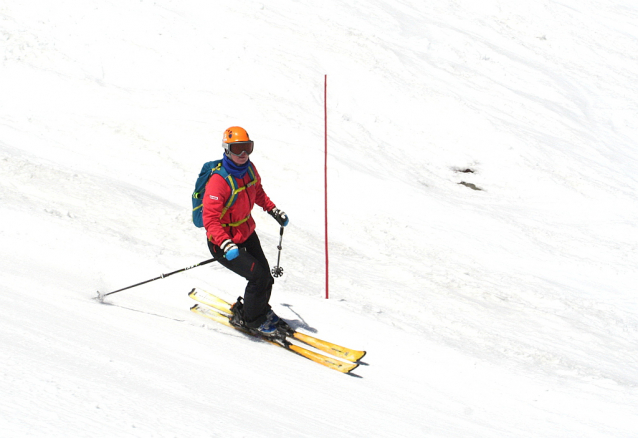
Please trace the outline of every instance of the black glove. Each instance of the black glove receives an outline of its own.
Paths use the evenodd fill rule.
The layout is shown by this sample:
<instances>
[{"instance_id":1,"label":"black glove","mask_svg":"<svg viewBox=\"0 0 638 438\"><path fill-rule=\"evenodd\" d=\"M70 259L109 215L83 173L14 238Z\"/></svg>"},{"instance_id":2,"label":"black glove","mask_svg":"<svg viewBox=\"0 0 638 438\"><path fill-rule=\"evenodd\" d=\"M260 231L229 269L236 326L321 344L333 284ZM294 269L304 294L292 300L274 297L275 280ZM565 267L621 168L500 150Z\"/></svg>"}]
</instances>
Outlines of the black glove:
<instances>
[{"instance_id":1,"label":"black glove","mask_svg":"<svg viewBox=\"0 0 638 438\"><path fill-rule=\"evenodd\" d=\"M289 219L286 213L276 208L274 208L268 212L281 226L285 226L289 223Z\"/></svg>"}]
</instances>

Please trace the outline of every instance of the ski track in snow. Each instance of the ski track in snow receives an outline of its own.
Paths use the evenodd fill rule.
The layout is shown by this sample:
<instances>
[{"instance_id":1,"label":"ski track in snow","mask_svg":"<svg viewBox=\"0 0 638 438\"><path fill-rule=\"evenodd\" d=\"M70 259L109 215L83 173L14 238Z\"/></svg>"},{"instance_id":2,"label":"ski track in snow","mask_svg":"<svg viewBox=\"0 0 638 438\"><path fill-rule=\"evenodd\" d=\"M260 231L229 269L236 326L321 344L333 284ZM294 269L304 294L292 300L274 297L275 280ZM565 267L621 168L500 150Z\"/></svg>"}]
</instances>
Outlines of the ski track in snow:
<instances>
[{"instance_id":1,"label":"ski track in snow","mask_svg":"<svg viewBox=\"0 0 638 438\"><path fill-rule=\"evenodd\" d=\"M637 283L638 163L638 9L630 1L548 1L517 5L493 0L422 3L409 0L382 2L237 1L232 4L64 0L53 5L30 0L0 6L0 285L0 435L15 437L65 436L198 437L225 436L632 437L638 435L638 309L633 291ZM220 132L234 124L245 126L257 144L253 159L274 202L292 217L283 237L283 278L277 279L271 303L279 315L304 332L369 352L353 377L344 376L190 313L187 292L196 285L230 300L241 294L245 283L214 263L110 296L102 306L91 298L210 258L202 232L191 225L189 197L202 162L221 157ZM329 146L330 300L323 299L325 278L323 244L323 74L328 74ZM279 228L258 207L254 212L262 245L274 267Z\"/></svg>"}]
</instances>

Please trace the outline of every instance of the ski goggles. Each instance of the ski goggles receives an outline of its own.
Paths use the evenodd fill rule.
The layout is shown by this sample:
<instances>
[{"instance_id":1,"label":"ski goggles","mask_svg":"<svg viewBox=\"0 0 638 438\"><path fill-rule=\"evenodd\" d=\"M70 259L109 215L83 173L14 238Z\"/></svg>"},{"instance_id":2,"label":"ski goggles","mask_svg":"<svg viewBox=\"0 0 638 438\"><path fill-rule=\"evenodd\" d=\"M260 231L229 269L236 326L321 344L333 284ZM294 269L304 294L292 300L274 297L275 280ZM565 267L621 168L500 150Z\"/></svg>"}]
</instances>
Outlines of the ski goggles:
<instances>
[{"instance_id":1,"label":"ski goggles","mask_svg":"<svg viewBox=\"0 0 638 438\"><path fill-rule=\"evenodd\" d=\"M249 140L250 141L245 141L229 143L223 143L225 150L232 154L236 156L240 156L244 154L249 155L253 152L254 142Z\"/></svg>"}]
</instances>

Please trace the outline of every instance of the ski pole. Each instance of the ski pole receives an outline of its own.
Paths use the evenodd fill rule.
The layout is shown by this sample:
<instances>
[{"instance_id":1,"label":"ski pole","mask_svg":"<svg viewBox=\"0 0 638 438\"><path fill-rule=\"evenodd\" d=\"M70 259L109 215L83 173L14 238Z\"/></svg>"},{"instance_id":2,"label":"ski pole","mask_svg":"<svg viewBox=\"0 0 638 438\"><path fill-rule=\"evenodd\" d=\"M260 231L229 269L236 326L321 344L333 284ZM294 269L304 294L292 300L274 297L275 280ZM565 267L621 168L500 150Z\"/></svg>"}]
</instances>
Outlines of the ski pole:
<instances>
[{"instance_id":1,"label":"ski pole","mask_svg":"<svg viewBox=\"0 0 638 438\"><path fill-rule=\"evenodd\" d=\"M284 228L282 225L280 228L280 239L279 244L277 247L279 252L278 253L277 266L271 270L272 275L275 277L279 277L283 275L283 268L279 266L280 262L281 253L282 247L282 240L283 236Z\"/></svg>"},{"instance_id":2,"label":"ski pole","mask_svg":"<svg viewBox=\"0 0 638 438\"><path fill-rule=\"evenodd\" d=\"M197 264L174 271L166 274L162 274L158 277L145 281L123 288L112 292L106 293L97 292L98 295L95 299L101 302L104 302L104 298L109 295L116 293L151 282L156 280L165 278L171 275L178 273L197 267L210 263L217 259L213 258L201 262Z\"/></svg>"}]
</instances>

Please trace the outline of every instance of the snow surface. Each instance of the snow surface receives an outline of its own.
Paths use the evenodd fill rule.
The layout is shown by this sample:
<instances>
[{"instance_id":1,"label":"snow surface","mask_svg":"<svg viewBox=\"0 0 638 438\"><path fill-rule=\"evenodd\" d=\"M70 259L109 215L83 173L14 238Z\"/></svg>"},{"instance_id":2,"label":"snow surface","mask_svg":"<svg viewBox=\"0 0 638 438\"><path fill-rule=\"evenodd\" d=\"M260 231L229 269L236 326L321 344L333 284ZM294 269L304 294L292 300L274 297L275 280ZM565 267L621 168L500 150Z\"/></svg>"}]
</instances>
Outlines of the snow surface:
<instances>
[{"instance_id":1,"label":"snow surface","mask_svg":"<svg viewBox=\"0 0 638 438\"><path fill-rule=\"evenodd\" d=\"M638 193L638 7L633 0L456 1L222 1L26 0L0 3L0 395L0 436L5 437L370 437L638 437ZM356 377L348 377L189 313L188 291L196 285L232 300L242 293L244 282L215 263L110 296L103 305L92 299L98 291L112 291L210 258L202 231L190 223L190 196L203 161L221 158L221 131L235 124L245 127L257 144L253 157L272 200L292 217L283 239L284 276L276 282L271 305L304 332L369 352ZM324 300L323 143L323 75L328 74L331 298ZM266 213L254 210L259 234L273 266L277 257L278 227Z\"/></svg>"}]
</instances>

